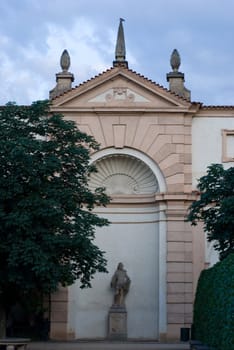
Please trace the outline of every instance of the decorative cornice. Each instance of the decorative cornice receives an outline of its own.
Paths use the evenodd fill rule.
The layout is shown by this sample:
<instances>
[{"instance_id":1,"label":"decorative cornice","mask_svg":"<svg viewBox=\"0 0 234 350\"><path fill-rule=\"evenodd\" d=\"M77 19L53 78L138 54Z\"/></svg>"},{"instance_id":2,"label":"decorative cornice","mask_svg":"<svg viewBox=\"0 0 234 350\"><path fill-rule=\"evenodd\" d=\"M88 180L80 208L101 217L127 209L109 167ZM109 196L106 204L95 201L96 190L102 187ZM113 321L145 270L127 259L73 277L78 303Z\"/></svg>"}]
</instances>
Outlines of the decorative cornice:
<instances>
[{"instance_id":1,"label":"decorative cornice","mask_svg":"<svg viewBox=\"0 0 234 350\"><path fill-rule=\"evenodd\" d=\"M175 201L178 202L191 202L198 199L200 195L198 191L193 191L189 193L175 193L171 192L163 193L157 193L155 196L156 201L165 202Z\"/></svg>"},{"instance_id":2,"label":"decorative cornice","mask_svg":"<svg viewBox=\"0 0 234 350\"><path fill-rule=\"evenodd\" d=\"M179 104L184 107L196 106L200 106L202 104L195 102L191 102L186 99L182 97L177 95L161 85L153 81L134 71L127 68L113 67L86 81L64 93L56 97L52 100L54 104L62 104L76 97L77 96L89 91L95 87L97 87L105 82L105 78L109 80L114 78L118 76L128 79L137 84L145 89L147 89L153 93L155 93L157 88L157 94L161 97L168 100L175 104Z\"/></svg>"},{"instance_id":3,"label":"decorative cornice","mask_svg":"<svg viewBox=\"0 0 234 350\"><path fill-rule=\"evenodd\" d=\"M232 110L234 109L234 105L222 105L224 106L220 105L203 105L202 108L204 110L208 110L212 109L219 110L228 110L232 109Z\"/></svg>"}]
</instances>

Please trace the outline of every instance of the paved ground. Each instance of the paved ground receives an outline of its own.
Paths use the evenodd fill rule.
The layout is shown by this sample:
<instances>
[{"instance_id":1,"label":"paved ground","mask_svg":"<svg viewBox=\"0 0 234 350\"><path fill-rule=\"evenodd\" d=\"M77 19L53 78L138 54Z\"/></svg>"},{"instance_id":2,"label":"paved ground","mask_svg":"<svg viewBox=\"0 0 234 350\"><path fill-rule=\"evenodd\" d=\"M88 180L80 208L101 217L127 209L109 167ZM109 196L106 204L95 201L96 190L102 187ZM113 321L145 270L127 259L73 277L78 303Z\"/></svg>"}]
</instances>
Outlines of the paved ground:
<instances>
[{"instance_id":1,"label":"paved ground","mask_svg":"<svg viewBox=\"0 0 234 350\"><path fill-rule=\"evenodd\" d=\"M33 342L28 345L28 350L126 350L185 350L189 350L189 344L187 343L167 344L151 342L107 342L103 341L91 342L53 342L47 341L49 342Z\"/></svg>"}]
</instances>

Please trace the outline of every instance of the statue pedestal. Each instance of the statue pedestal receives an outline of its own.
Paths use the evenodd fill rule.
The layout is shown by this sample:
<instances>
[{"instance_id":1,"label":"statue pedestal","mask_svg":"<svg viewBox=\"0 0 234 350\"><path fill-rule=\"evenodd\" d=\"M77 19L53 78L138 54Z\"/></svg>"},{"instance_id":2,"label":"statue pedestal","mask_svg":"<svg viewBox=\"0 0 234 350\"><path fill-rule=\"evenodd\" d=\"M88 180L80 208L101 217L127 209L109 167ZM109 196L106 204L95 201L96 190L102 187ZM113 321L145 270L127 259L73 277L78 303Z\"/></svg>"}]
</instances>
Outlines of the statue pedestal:
<instances>
[{"instance_id":1,"label":"statue pedestal","mask_svg":"<svg viewBox=\"0 0 234 350\"><path fill-rule=\"evenodd\" d=\"M113 305L110 309L109 311L108 318L108 339L113 340L126 340L127 338L127 312L125 307L122 307Z\"/></svg>"}]
</instances>

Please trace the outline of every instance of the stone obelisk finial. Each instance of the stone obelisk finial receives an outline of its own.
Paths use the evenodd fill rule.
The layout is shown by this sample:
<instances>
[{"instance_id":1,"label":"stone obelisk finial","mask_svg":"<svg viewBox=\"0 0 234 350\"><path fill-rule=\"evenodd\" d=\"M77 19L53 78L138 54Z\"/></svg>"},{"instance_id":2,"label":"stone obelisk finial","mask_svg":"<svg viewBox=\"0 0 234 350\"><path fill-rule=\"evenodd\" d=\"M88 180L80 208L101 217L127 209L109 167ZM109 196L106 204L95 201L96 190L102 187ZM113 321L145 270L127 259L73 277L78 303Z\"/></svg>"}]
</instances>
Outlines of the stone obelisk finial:
<instances>
[{"instance_id":1,"label":"stone obelisk finial","mask_svg":"<svg viewBox=\"0 0 234 350\"><path fill-rule=\"evenodd\" d=\"M120 20L117 37L115 52L115 61L113 61L113 66L116 67L124 67L128 68L128 63L125 59L126 54L125 43L124 33L123 26L122 22L123 24L124 19L120 18Z\"/></svg>"},{"instance_id":2,"label":"stone obelisk finial","mask_svg":"<svg viewBox=\"0 0 234 350\"><path fill-rule=\"evenodd\" d=\"M191 94L190 90L187 89L184 85L184 74L181 72L179 72L179 68L181 63L181 61L179 53L175 48L171 54L170 63L173 71L167 74L167 80L169 83L169 90L175 93L180 96L190 100Z\"/></svg>"},{"instance_id":3,"label":"stone obelisk finial","mask_svg":"<svg viewBox=\"0 0 234 350\"><path fill-rule=\"evenodd\" d=\"M50 99L54 98L71 89L72 85L72 83L74 80L74 75L68 71L68 70L70 66L70 58L69 54L67 50L64 50L61 56L60 61L60 65L62 69L62 72L56 74L56 86L50 91L49 95Z\"/></svg>"}]
</instances>

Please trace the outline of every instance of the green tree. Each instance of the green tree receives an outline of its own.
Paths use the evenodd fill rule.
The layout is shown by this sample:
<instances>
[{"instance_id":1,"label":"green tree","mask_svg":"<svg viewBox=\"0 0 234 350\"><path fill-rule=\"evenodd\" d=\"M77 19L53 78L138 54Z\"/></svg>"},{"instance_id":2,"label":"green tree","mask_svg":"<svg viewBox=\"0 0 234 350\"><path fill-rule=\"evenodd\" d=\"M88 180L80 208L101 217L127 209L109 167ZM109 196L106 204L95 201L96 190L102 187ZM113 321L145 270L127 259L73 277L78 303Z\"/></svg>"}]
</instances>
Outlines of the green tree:
<instances>
[{"instance_id":1,"label":"green tree","mask_svg":"<svg viewBox=\"0 0 234 350\"><path fill-rule=\"evenodd\" d=\"M38 101L27 107L17 105L10 103L1 109L0 114L0 293L3 300L13 293L19 292L25 295L29 295L34 292L47 294L56 290L60 284L65 286L70 285L78 278L81 282L81 287L90 287L92 278L96 272L106 272L106 260L103 253L94 243L96 227L108 226L108 221L96 215L93 211L94 207L106 205L109 200L102 187L92 192L88 186L90 175L96 168L90 164L90 152L98 150L98 144L93 138L79 131L74 122L65 120L61 115L49 113L49 101Z\"/></svg>"},{"instance_id":2,"label":"green tree","mask_svg":"<svg viewBox=\"0 0 234 350\"><path fill-rule=\"evenodd\" d=\"M219 253L221 261L229 254L234 252L234 167L231 167L225 171L221 164L212 164L208 169L207 174L199 179L198 184L198 189L200 192L200 198L192 203L189 209L188 220L194 225L196 225L198 221L203 221L204 225L204 230L207 234L208 241L214 241L214 247Z\"/></svg>"}]
</instances>

